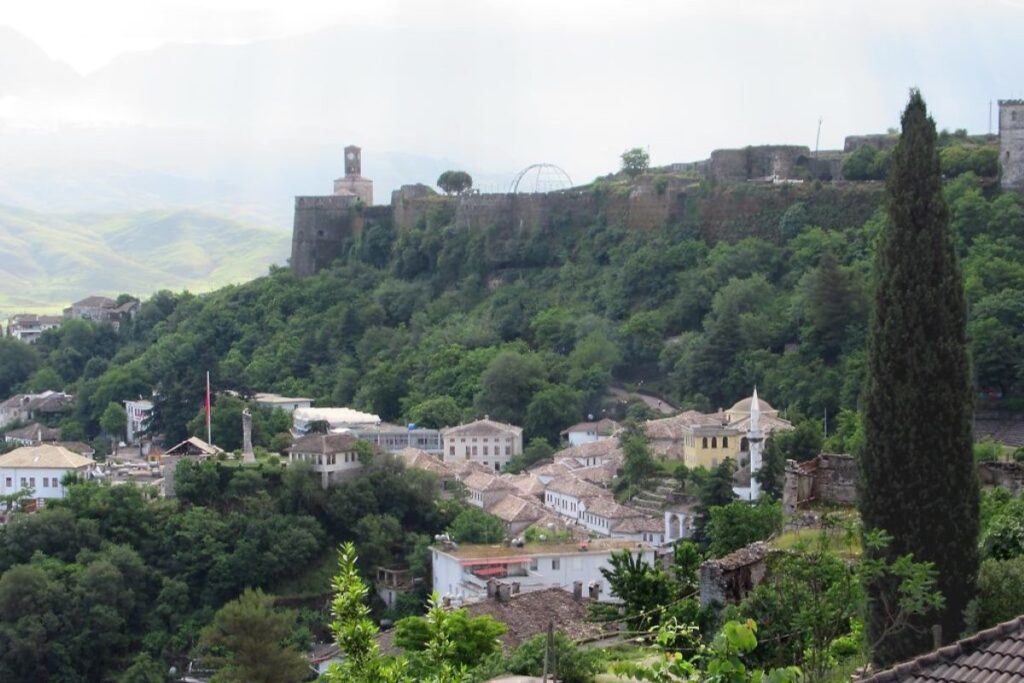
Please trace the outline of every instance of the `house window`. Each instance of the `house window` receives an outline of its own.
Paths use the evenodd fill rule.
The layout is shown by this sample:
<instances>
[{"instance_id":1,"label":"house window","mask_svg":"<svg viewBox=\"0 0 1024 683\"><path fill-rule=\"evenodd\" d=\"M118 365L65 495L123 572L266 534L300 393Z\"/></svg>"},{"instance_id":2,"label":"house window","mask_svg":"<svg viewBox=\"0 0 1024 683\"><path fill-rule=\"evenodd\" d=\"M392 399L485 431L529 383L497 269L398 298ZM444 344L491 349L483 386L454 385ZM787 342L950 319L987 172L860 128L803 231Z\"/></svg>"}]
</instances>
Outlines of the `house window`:
<instances>
[{"instance_id":1,"label":"house window","mask_svg":"<svg viewBox=\"0 0 1024 683\"><path fill-rule=\"evenodd\" d=\"M50 484L49 483L49 479L48 477L42 479L42 487L45 488L49 488Z\"/></svg>"},{"instance_id":2,"label":"house window","mask_svg":"<svg viewBox=\"0 0 1024 683\"><path fill-rule=\"evenodd\" d=\"M505 449L505 454L506 456L510 456L511 454L511 448L510 446L506 446Z\"/></svg>"},{"instance_id":3,"label":"house window","mask_svg":"<svg viewBox=\"0 0 1024 683\"><path fill-rule=\"evenodd\" d=\"M717 439L716 437L712 437L711 442L711 448L717 448Z\"/></svg>"},{"instance_id":4,"label":"house window","mask_svg":"<svg viewBox=\"0 0 1024 683\"><path fill-rule=\"evenodd\" d=\"M29 478L29 483L30 487L34 489L36 485L34 476Z\"/></svg>"},{"instance_id":5,"label":"house window","mask_svg":"<svg viewBox=\"0 0 1024 683\"><path fill-rule=\"evenodd\" d=\"M707 447L708 449L708 441L707 437L703 437L702 440L702 448L706 449Z\"/></svg>"},{"instance_id":6,"label":"house window","mask_svg":"<svg viewBox=\"0 0 1024 683\"><path fill-rule=\"evenodd\" d=\"M21 476L20 481L21 488L26 488L27 484L26 478Z\"/></svg>"},{"instance_id":7,"label":"house window","mask_svg":"<svg viewBox=\"0 0 1024 683\"><path fill-rule=\"evenodd\" d=\"M475 456L478 454L477 451L477 446L473 445L475 446L472 446L472 455Z\"/></svg>"},{"instance_id":8,"label":"house window","mask_svg":"<svg viewBox=\"0 0 1024 683\"><path fill-rule=\"evenodd\" d=\"M500 471L500 463L496 462L495 461L494 466L495 471Z\"/></svg>"},{"instance_id":9,"label":"house window","mask_svg":"<svg viewBox=\"0 0 1024 683\"><path fill-rule=\"evenodd\" d=\"M488 447L489 446L485 445L482 447L483 451L483 455L486 456L488 455Z\"/></svg>"},{"instance_id":10,"label":"house window","mask_svg":"<svg viewBox=\"0 0 1024 683\"><path fill-rule=\"evenodd\" d=\"M13 478L11 477L6 477L5 484L7 488L9 488L13 487Z\"/></svg>"},{"instance_id":11,"label":"house window","mask_svg":"<svg viewBox=\"0 0 1024 683\"><path fill-rule=\"evenodd\" d=\"M724 436L722 442L722 446L723 448L727 448L729 447L728 438L727 436Z\"/></svg>"},{"instance_id":12,"label":"house window","mask_svg":"<svg viewBox=\"0 0 1024 683\"><path fill-rule=\"evenodd\" d=\"M538 567L538 561L536 558L532 558L529 567L531 571L537 571Z\"/></svg>"},{"instance_id":13,"label":"house window","mask_svg":"<svg viewBox=\"0 0 1024 683\"><path fill-rule=\"evenodd\" d=\"M553 558L551 562L551 566L552 570L559 570L560 568L560 559L558 558Z\"/></svg>"}]
</instances>

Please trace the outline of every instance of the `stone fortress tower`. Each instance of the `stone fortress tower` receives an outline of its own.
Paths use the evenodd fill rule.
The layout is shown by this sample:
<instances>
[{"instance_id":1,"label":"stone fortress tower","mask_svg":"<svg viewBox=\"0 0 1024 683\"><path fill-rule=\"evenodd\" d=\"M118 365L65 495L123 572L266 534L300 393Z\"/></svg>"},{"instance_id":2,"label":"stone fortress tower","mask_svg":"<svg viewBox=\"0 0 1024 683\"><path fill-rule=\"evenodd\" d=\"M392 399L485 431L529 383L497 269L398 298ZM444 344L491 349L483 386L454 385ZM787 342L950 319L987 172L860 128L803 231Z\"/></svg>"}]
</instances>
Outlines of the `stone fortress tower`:
<instances>
[{"instance_id":1,"label":"stone fortress tower","mask_svg":"<svg viewBox=\"0 0 1024 683\"><path fill-rule=\"evenodd\" d=\"M366 220L374 220L380 209L389 214L391 207L373 207L373 181L361 176L361 148L351 145L345 148L345 176L334 181L333 194L317 196L296 196L295 201L292 248L290 263L292 270L301 277L310 276L330 266L333 261L342 255L352 242L361 235Z\"/></svg>"},{"instance_id":2,"label":"stone fortress tower","mask_svg":"<svg viewBox=\"0 0 1024 683\"><path fill-rule=\"evenodd\" d=\"M344 149L345 157L345 176L334 180L334 195L339 196L356 196L365 206L371 206L373 202L373 185L372 180L361 177L361 148L351 144Z\"/></svg>"},{"instance_id":3,"label":"stone fortress tower","mask_svg":"<svg viewBox=\"0 0 1024 683\"><path fill-rule=\"evenodd\" d=\"M1024 190L1024 100L999 100L999 138L1000 144L999 159L1002 169L1001 185L1005 189Z\"/></svg>"}]
</instances>

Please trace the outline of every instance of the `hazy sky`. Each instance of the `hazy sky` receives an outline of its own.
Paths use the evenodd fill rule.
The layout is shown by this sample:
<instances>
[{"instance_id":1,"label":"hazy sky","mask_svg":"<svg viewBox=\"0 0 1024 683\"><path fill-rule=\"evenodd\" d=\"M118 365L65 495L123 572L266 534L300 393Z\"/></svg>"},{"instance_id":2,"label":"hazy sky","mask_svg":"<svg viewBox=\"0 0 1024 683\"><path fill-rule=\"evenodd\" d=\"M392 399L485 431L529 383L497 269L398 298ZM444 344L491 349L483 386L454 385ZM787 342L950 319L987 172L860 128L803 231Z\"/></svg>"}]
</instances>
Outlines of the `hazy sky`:
<instances>
[{"instance_id":1,"label":"hazy sky","mask_svg":"<svg viewBox=\"0 0 1024 683\"><path fill-rule=\"evenodd\" d=\"M302 144L333 150L349 141L364 145L367 170L373 172L374 154L404 154L456 161L482 176L506 174L534 161L556 161L581 182L615 169L618 154L629 146L647 146L655 164L704 158L713 148L764 143L814 144L818 119L823 117L822 148L840 147L846 134L883 131L896 123L909 86L920 86L940 126L987 132L989 100L1024 96L1024 0L717 0L713 1L575 0L405 0L89 0L0 2L0 26L10 26L85 78L74 92L4 92L0 73L0 145L4 129L21 158L44 164L52 157L46 139L63 141L86 125L102 133L112 163L192 170L217 177L223 157L237 157L243 167L309 167ZM141 141L143 129L175 142L161 150ZM432 181L389 170L391 183ZM133 141L119 146L112 141L123 132Z\"/></svg>"}]
</instances>

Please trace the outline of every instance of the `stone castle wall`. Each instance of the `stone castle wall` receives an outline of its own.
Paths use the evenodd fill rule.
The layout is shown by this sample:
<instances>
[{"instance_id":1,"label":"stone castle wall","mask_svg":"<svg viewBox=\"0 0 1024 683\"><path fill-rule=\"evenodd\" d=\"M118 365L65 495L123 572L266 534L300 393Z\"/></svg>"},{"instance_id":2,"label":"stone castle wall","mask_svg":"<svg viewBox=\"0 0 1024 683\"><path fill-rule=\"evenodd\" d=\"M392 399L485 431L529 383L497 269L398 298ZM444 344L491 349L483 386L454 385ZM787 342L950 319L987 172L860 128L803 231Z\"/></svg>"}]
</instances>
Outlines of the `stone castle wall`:
<instances>
[{"instance_id":1,"label":"stone castle wall","mask_svg":"<svg viewBox=\"0 0 1024 683\"><path fill-rule=\"evenodd\" d=\"M1001 176L1001 184L1004 189L1011 189L1024 190L1024 100L1000 100L999 105L999 133L1000 147L999 158L1002 171Z\"/></svg>"},{"instance_id":2,"label":"stone castle wall","mask_svg":"<svg viewBox=\"0 0 1024 683\"><path fill-rule=\"evenodd\" d=\"M357 198L348 196L317 196L313 197L296 197L290 267L300 277L310 276L327 267L336 259L342 255L347 245L361 234L363 221L361 212L355 210L354 205Z\"/></svg>"}]
</instances>

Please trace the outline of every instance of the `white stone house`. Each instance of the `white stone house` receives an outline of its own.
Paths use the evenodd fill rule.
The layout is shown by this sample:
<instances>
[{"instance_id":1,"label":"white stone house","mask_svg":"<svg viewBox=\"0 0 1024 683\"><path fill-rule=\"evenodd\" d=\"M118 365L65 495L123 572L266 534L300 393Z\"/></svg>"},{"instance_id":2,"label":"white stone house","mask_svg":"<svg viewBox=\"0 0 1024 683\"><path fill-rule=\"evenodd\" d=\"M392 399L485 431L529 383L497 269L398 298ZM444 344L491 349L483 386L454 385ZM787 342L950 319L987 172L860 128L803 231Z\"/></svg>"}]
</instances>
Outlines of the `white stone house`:
<instances>
[{"instance_id":1,"label":"white stone house","mask_svg":"<svg viewBox=\"0 0 1024 683\"><path fill-rule=\"evenodd\" d=\"M66 494L66 489L61 483L67 473L73 472L84 476L88 469L95 464L94 460L80 455L60 446L48 444L21 447L0 456L0 494L8 495L30 488L33 492L32 498L41 503L47 500L62 499Z\"/></svg>"},{"instance_id":2,"label":"white stone house","mask_svg":"<svg viewBox=\"0 0 1024 683\"><path fill-rule=\"evenodd\" d=\"M642 559L651 564L655 563L655 551L647 544L618 539L599 539L578 543L554 544L529 544L521 547L493 545L432 546L433 590L456 601L477 602L487 597L487 581L494 579L513 584L521 593L553 588L572 591L575 582L580 581L592 595L604 602L618 602L601 572L601 568L610 568L611 553L627 550L641 555Z\"/></svg>"},{"instance_id":3,"label":"white stone house","mask_svg":"<svg viewBox=\"0 0 1024 683\"><path fill-rule=\"evenodd\" d=\"M312 403L312 399L301 397L288 397L270 393L256 393L253 398L258 405L274 409L280 409L292 414L296 409L303 408L310 408Z\"/></svg>"},{"instance_id":4,"label":"white stone house","mask_svg":"<svg viewBox=\"0 0 1024 683\"><path fill-rule=\"evenodd\" d=\"M138 400L128 400L124 401L127 420L126 433L126 443L130 445L138 443L140 436L146 429L153 411L153 403L148 400L140 399Z\"/></svg>"},{"instance_id":5,"label":"white stone house","mask_svg":"<svg viewBox=\"0 0 1024 683\"><path fill-rule=\"evenodd\" d=\"M16 314L9 319L7 329L7 335L26 343L33 343L47 330L60 327L64 320L62 316L27 314Z\"/></svg>"},{"instance_id":6,"label":"white stone house","mask_svg":"<svg viewBox=\"0 0 1024 683\"><path fill-rule=\"evenodd\" d=\"M305 434L308 430L311 423L321 421L326 422L331 431L354 430L380 424L381 420L379 416L349 408L339 407L316 408L300 407L293 410L293 430L297 435Z\"/></svg>"},{"instance_id":7,"label":"white stone house","mask_svg":"<svg viewBox=\"0 0 1024 683\"><path fill-rule=\"evenodd\" d=\"M616 421L606 418L597 421L581 422L569 427L561 432L561 436L568 442L569 446L576 446L588 443L592 443L611 438L618 430L620 426Z\"/></svg>"},{"instance_id":8,"label":"white stone house","mask_svg":"<svg viewBox=\"0 0 1024 683\"><path fill-rule=\"evenodd\" d=\"M354 447L357 441L351 434L322 434L316 433L306 435L298 439L287 451L290 464L303 462L309 464L313 471L321 475L321 486L326 489L332 481L338 480L364 467Z\"/></svg>"},{"instance_id":9,"label":"white stone house","mask_svg":"<svg viewBox=\"0 0 1024 683\"><path fill-rule=\"evenodd\" d=\"M461 480L466 489L468 497L466 502L486 510L499 502L503 498L518 491L516 487L511 483L491 474L483 472L473 472Z\"/></svg>"},{"instance_id":10,"label":"white stone house","mask_svg":"<svg viewBox=\"0 0 1024 683\"><path fill-rule=\"evenodd\" d=\"M522 428L491 420L486 415L484 419L442 430L441 434L442 456L445 463L470 460L477 462L491 470L498 471L514 456L522 453Z\"/></svg>"}]
</instances>

